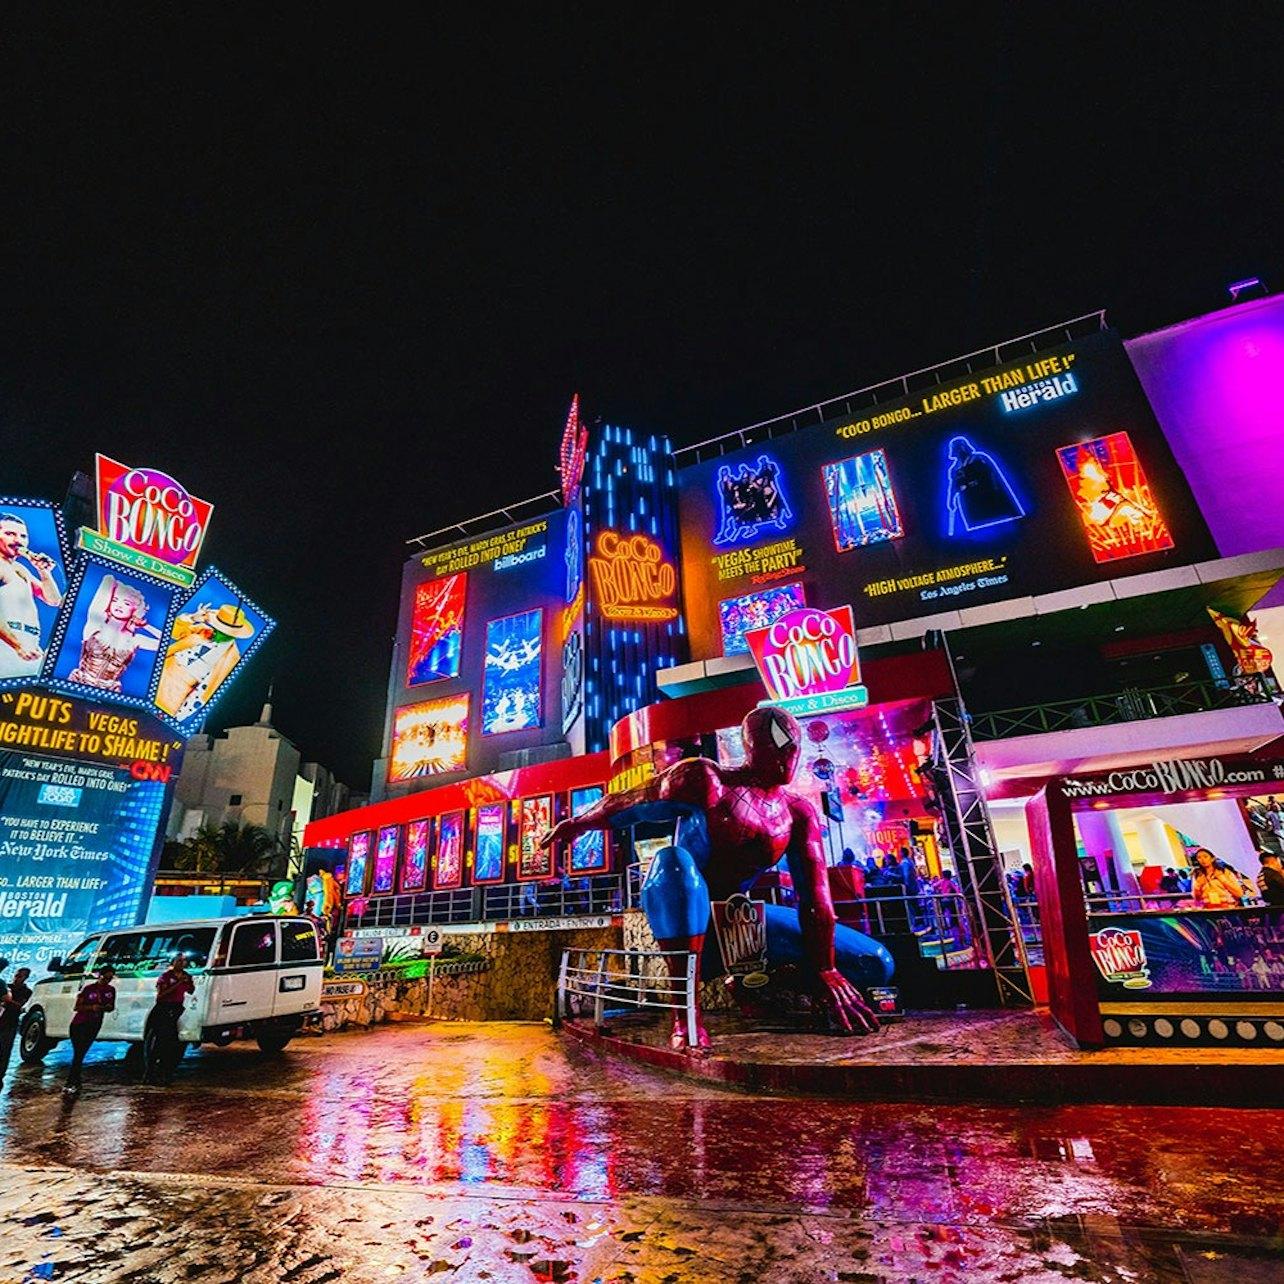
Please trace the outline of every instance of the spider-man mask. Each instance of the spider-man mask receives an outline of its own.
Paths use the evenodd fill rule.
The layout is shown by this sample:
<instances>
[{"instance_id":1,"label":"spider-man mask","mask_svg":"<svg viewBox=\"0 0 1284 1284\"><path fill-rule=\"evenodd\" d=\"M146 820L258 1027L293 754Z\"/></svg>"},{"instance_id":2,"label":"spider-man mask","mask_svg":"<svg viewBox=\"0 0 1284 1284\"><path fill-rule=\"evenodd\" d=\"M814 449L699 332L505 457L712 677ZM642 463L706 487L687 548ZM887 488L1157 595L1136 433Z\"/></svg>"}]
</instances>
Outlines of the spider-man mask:
<instances>
[{"instance_id":1,"label":"spider-man mask","mask_svg":"<svg viewBox=\"0 0 1284 1284\"><path fill-rule=\"evenodd\" d=\"M784 784L792 781L801 751L801 729L794 717L783 710L771 707L758 707L748 712L741 725L748 764L758 785Z\"/></svg>"}]
</instances>

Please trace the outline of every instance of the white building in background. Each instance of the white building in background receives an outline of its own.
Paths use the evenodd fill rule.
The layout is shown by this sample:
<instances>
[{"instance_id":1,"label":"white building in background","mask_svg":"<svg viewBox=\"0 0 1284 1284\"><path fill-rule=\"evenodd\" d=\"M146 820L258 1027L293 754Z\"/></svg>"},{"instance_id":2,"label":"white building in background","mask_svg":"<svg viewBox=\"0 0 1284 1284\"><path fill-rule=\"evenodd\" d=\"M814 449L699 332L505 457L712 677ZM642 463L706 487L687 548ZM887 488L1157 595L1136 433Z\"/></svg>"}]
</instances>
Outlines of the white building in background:
<instances>
[{"instance_id":1,"label":"white building in background","mask_svg":"<svg viewBox=\"0 0 1284 1284\"><path fill-rule=\"evenodd\" d=\"M308 821L336 813L360 802L327 769L315 763L304 763L296 746L271 724L272 707L269 699L255 725L228 728L222 734L200 734L188 739L166 830L166 840L184 842L205 825L220 826L226 822L260 825L278 838L287 851Z\"/></svg>"}]
</instances>

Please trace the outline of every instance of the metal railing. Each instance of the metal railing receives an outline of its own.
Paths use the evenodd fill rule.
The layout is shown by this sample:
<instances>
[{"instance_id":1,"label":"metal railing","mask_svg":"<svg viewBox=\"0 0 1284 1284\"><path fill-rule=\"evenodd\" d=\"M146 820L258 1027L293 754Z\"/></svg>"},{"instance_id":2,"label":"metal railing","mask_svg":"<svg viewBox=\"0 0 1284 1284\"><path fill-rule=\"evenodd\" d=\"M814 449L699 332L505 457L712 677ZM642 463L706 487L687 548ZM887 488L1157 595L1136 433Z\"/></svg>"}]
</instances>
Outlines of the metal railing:
<instances>
[{"instance_id":1,"label":"metal railing","mask_svg":"<svg viewBox=\"0 0 1284 1284\"><path fill-rule=\"evenodd\" d=\"M976 934L972 913L966 897L960 893L927 893L918 895L871 896L858 900L833 902L839 923L878 938L912 933L917 938L922 956L935 958L939 969L952 970L984 966L984 954L975 950Z\"/></svg>"},{"instance_id":2,"label":"metal railing","mask_svg":"<svg viewBox=\"0 0 1284 1284\"><path fill-rule=\"evenodd\" d=\"M1209 680L1146 688L1129 688L1113 693L987 712L972 712L971 733L974 740L993 740L1016 736L1092 727L1272 702L1269 696L1229 680L1224 683Z\"/></svg>"},{"instance_id":3,"label":"metal railing","mask_svg":"<svg viewBox=\"0 0 1284 1284\"><path fill-rule=\"evenodd\" d=\"M589 950L568 948L563 951L557 987L557 1016L560 1021L580 1014L576 1001L591 1008L594 1026L603 1027L610 1007L660 1010L685 1013L688 1030L696 1030L698 981L695 954L684 951ZM668 959L680 960L677 977L668 972Z\"/></svg>"},{"instance_id":4,"label":"metal railing","mask_svg":"<svg viewBox=\"0 0 1284 1284\"><path fill-rule=\"evenodd\" d=\"M470 888L363 898L362 914L347 913L345 928L383 928L462 924L528 918L569 918L612 914L635 906L635 881L623 873L591 876L548 884L528 882L499 884Z\"/></svg>"},{"instance_id":5,"label":"metal railing","mask_svg":"<svg viewBox=\"0 0 1284 1284\"><path fill-rule=\"evenodd\" d=\"M788 434L838 416L855 414L860 409L873 409L888 401L903 399L918 391L979 372L1104 329L1105 310L1098 310L1050 327L1026 334L884 381L683 447L672 453L680 468L760 441Z\"/></svg>"},{"instance_id":6,"label":"metal railing","mask_svg":"<svg viewBox=\"0 0 1284 1284\"><path fill-rule=\"evenodd\" d=\"M1133 913L1147 911L1200 908L1194 904L1191 893L1171 892L1127 894L1118 892L1085 896L1085 904L1090 914L1118 913ZM1265 903L1259 896L1244 896L1239 906L1231 908L1261 908Z\"/></svg>"}]
</instances>

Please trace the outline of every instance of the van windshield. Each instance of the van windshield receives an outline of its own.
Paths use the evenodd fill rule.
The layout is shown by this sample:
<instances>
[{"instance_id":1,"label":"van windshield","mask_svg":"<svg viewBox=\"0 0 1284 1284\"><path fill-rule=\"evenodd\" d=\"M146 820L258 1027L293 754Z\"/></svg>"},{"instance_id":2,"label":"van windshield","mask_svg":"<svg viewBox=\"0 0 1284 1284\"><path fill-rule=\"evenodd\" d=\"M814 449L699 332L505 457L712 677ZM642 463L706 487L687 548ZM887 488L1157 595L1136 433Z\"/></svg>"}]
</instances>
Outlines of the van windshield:
<instances>
[{"instance_id":1,"label":"van windshield","mask_svg":"<svg viewBox=\"0 0 1284 1284\"><path fill-rule=\"evenodd\" d=\"M187 927L175 928L159 926L153 928L110 935L103 949L103 960L111 963L119 973L159 972L169 967L177 954L183 953L190 971L199 972L206 966L214 941L216 927Z\"/></svg>"},{"instance_id":2,"label":"van windshield","mask_svg":"<svg viewBox=\"0 0 1284 1284\"><path fill-rule=\"evenodd\" d=\"M64 959L60 972L64 974L74 974L83 972L88 961L94 953L102 938L100 934L89 937L84 941Z\"/></svg>"}]
</instances>

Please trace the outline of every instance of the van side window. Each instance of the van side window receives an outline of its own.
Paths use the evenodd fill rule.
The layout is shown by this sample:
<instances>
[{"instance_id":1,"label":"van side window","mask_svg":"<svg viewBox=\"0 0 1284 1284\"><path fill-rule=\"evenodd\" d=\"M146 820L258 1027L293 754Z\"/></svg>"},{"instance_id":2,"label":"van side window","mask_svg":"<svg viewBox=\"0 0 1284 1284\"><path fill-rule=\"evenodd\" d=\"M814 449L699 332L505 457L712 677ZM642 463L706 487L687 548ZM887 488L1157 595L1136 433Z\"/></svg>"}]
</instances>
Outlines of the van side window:
<instances>
[{"instance_id":1,"label":"van side window","mask_svg":"<svg viewBox=\"0 0 1284 1284\"><path fill-rule=\"evenodd\" d=\"M234 934L228 964L233 967L276 963L276 924L259 922L238 925Z\"/></svg>"},{"instance_id":2,"label":"van side window","mask_svg":"<svg viewBox=\"0 0 1284 1284\"><path fill-rule=\"evenodd\" d=\"M150 970L160 971L170 966L175 955L181 952L185 955L189 970L200 970L206 965L213 943L215 932L214 927L178 928L158 927L140 935L143 940L139 953L139 964Z\"/></svg>"},{"instance_id":3,"label":"van side window","mask_svg":"<svg viewBox=\"0 0 1284 1284\"><path fill-rule=\"evenodd\" d=\"M315 925L308 920L284 920L280 923L282 942L282 962L293 962L316 961L320 956Z\"/></svg>"},{"instance_id":4,"label":"van side window","mask_svg":"<svg viewBox=\"0 0 1284 1284\"><path fill-rule=\"evenodd\" d=\"M137 933L123 933L107 936L95 965L111 964L117 971L132 968L141 962L141 947L144 939Z\"/></svg>"}]
</instances>

